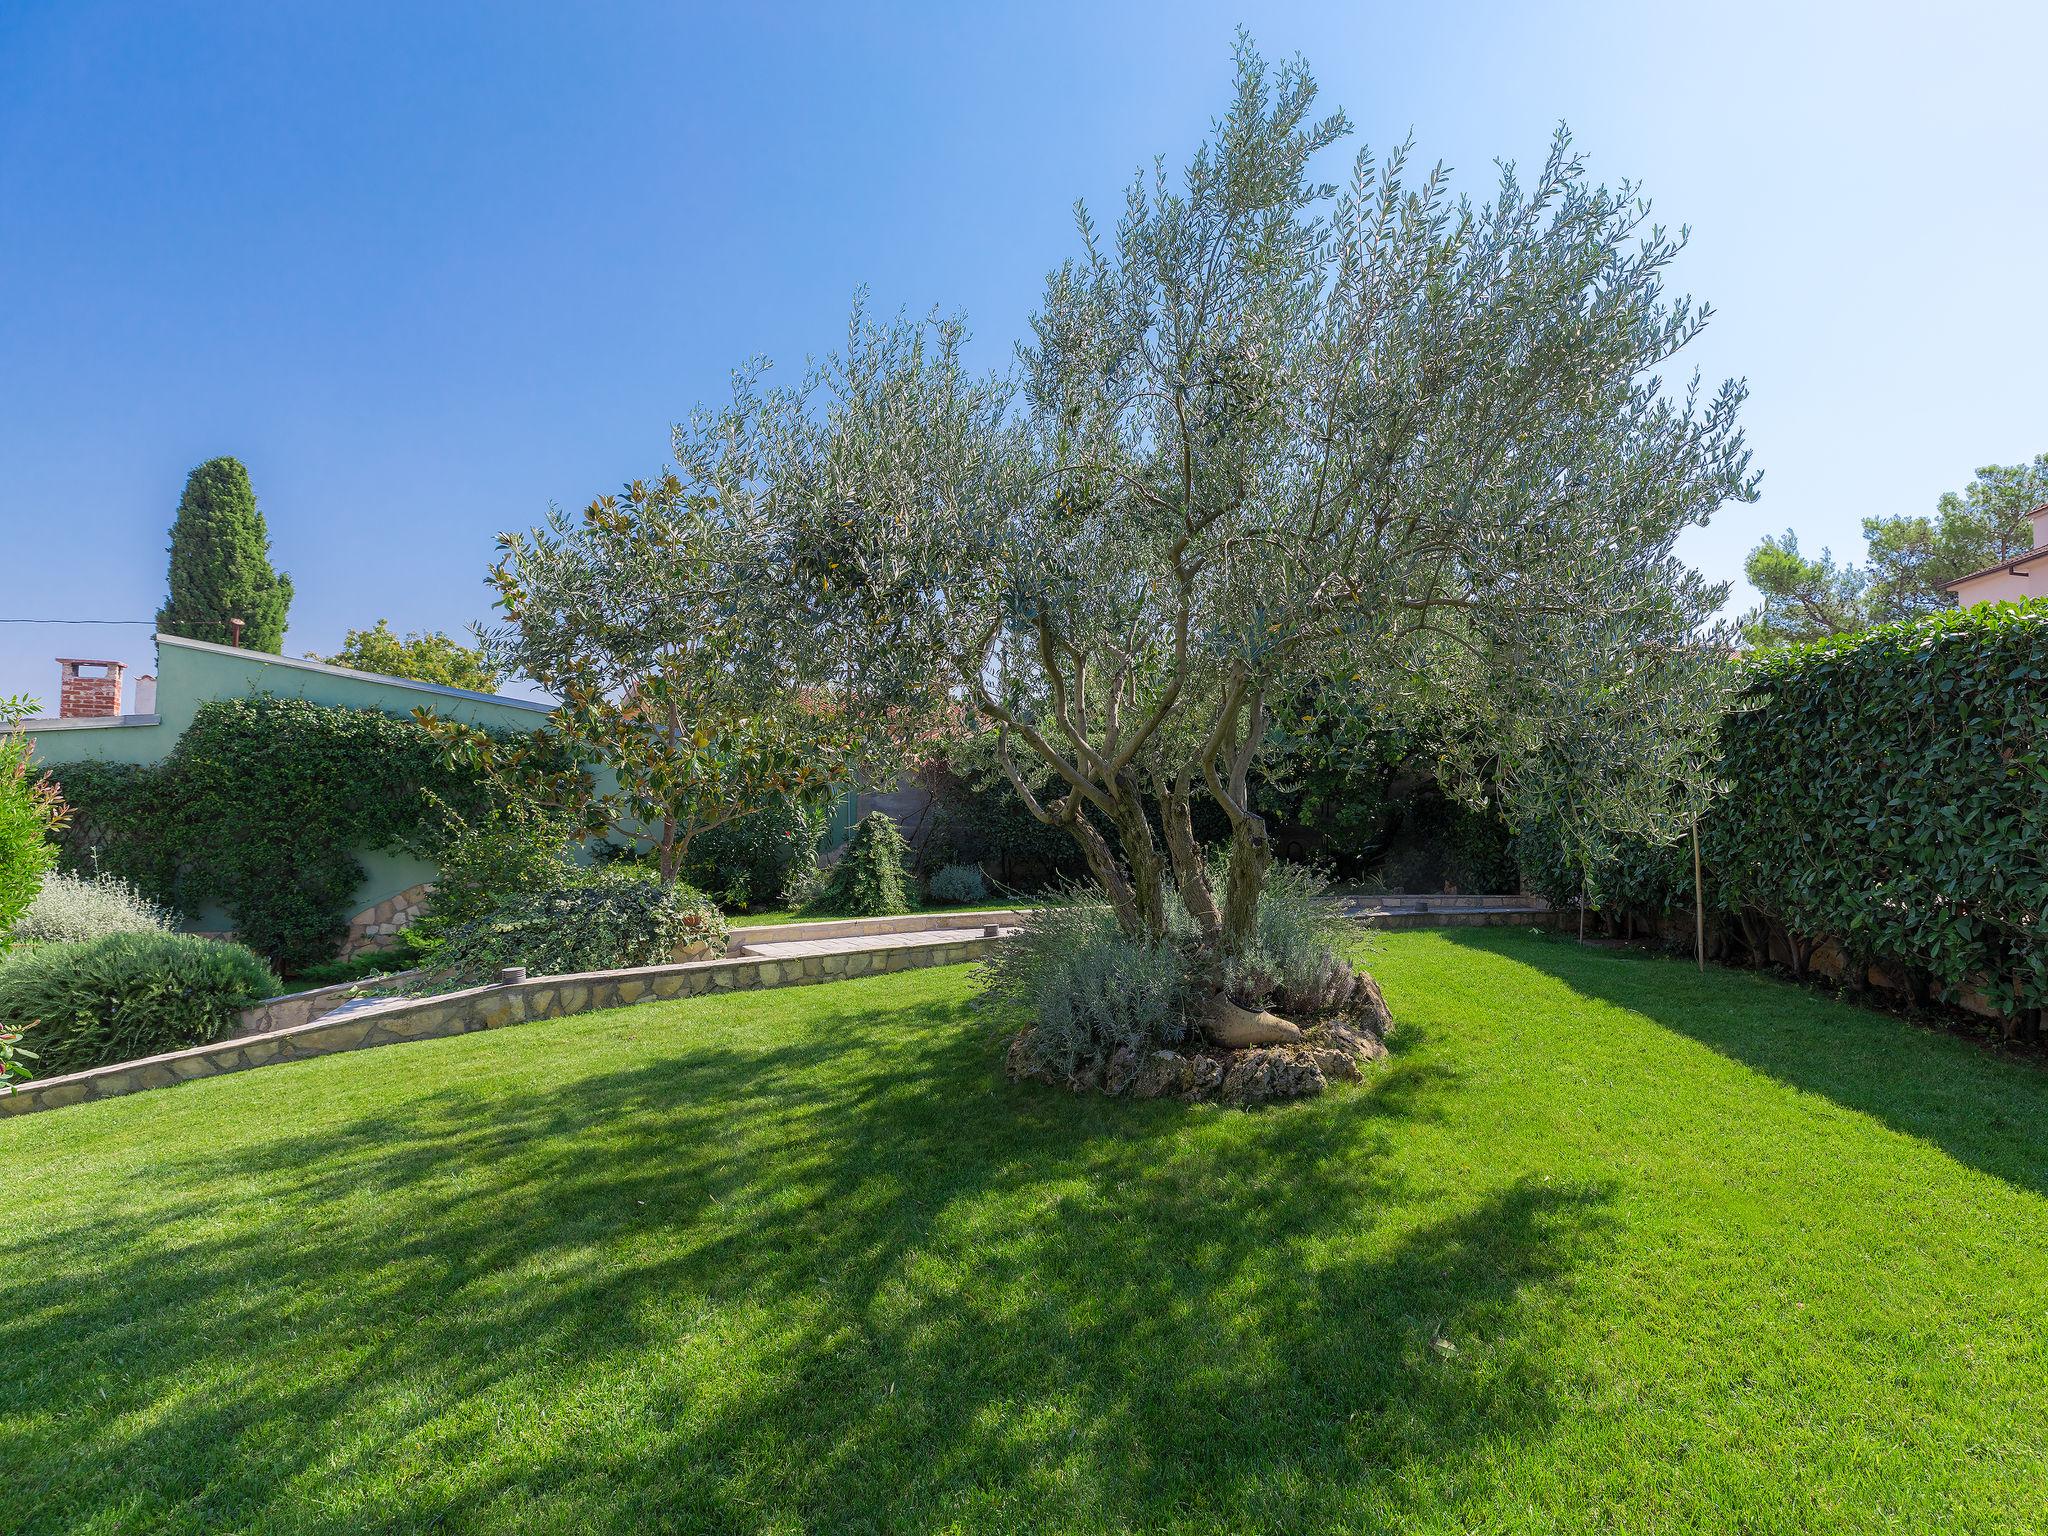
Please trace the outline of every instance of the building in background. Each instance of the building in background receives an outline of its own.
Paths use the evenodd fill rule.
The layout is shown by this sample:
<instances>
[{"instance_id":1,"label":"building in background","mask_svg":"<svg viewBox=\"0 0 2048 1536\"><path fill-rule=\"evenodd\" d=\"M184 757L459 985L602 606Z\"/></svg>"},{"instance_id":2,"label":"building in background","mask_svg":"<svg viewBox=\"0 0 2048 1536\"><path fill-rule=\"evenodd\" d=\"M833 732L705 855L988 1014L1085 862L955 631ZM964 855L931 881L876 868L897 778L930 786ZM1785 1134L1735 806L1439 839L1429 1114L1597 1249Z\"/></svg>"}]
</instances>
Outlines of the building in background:
<instances>
[{"instance_id":1,"label":"building in background","mask_svg":"<svg viewBox=\"0 0 2048 1536\"><path fill-rule=\"evenodd\" d=\"M2033 550L1946 584L1945 590L1953 594L1960 608L1986 602L2017 601L2048 594L2048 503L2029 513L2033 531Z\"/></svg>"},{"instance_id":2,"label":"building in background","mask_svg":"<svg viewBox=\"0 0 2048 1536\"><path fill-rule=\"evenodd\" d=\"M156 638L158 672L138 676L128 690L121 661L59 657L59 714L23 722L22 729L33 739L36 762L61 774L65 765L89 760L149 765L165 759L204 703L262 694L408 717L417 706L428 703L440 716L479 726L529 733L544 721L551 707L542 702L485 694L159 633ZM355 895L345 954L376 946L413 913L436 872L432 864L408 854L360 849L365 878ZM199 932L222 932L231 925L225 913L211 909L192 925Z\"/></svg>"}]
</instances>

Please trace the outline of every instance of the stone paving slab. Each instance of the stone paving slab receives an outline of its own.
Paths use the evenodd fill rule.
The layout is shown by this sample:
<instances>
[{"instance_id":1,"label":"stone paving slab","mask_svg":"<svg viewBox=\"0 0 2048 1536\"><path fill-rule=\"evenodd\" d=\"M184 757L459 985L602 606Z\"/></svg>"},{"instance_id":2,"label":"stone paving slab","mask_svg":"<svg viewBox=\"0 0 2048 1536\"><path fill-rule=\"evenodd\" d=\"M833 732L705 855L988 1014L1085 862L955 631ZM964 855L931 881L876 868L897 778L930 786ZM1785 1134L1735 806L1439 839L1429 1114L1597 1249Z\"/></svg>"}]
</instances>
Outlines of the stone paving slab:
<instances>
[{"instance_id":1,"label":"stone paving slab","mask_svg":"<svg viewBox=\"0 0 2048 1536\"><path fill-rule=\"evenodd\" d=\"M855 935L798 940L785 940L746 944L745 953L750 956L783 959L818 955L851 953L955 940L972 931L950 928L918 930L877 935ZM1009 937L1017 931L1016 927L990 924L985 926L980 936L987 937L985 927L997 927L996 937Z\"/></svg>"},{"instance_id":2,"label":"stone paving slab","mask_svg":"<svg viewBox=\"0 0 2048 1536\"><path fill-rule=\"evenodd\" d=\"M1030 909L1006 908L957 909L875 918L831 919L809 919L773 924L735 926L730 933L735 950L755 951L765 944L853 936L869 937L916 932L978 930L988 925L1014 926L1028 916Z\"/></svg>"}]
</instances>

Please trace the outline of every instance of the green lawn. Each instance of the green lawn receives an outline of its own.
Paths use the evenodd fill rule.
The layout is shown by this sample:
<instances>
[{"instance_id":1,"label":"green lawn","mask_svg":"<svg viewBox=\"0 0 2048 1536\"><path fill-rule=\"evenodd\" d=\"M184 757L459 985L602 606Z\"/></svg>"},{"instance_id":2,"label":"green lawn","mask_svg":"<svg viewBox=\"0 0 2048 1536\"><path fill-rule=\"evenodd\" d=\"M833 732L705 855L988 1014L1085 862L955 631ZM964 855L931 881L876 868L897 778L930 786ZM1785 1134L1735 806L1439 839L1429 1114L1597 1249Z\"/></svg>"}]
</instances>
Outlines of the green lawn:
<instances>
[{"instance_id":1,"label":"green lawn","mask_svg":"<svg viewBox=\"0 0 2048 1536\"><path fill-rule=\"evenodd\" d=\"M7 1216L0 1238L0 1456L8 1528L45 1531L694 1531L2037 1531L2048 1508L2048 1073L1764 980L1491 929L1388 936L1372 962L1403 1025L1396 1054L1365 1086L1261 1114L1088 1099L1004 1083L965 968L675 1003L282 1067L0 1124Z\"/></svg>"}]
</instances>

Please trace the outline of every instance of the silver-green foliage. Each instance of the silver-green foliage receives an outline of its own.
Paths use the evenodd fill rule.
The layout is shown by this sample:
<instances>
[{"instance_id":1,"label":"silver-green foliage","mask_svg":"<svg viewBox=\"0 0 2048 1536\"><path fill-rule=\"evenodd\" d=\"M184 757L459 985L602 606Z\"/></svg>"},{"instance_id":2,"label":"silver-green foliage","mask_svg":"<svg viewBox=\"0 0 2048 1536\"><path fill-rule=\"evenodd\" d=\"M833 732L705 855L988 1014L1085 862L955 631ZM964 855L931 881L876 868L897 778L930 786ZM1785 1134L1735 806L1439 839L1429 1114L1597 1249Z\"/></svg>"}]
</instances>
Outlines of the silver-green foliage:
<instances>
[{"instance_id":1,"label":"silver-green foliage","mask_svg":"<svg viewBox=\"0 0 2048 1536\"><path fill-rule=\"evenodd\" d=\"M983 968L986 1001L1023 1009L1034 1025L1027 1043L1034 1065L1068 1073L1087 1060L1104 1060L1120 1047L1142 1050L1178 1043L1190 1032L1190 961L1181 939L1126 935L1111 908L1092 891L1069 891L1036 910Z\"/></svg>"},{"instance_id":2,"label":"silver-green foliage","mask_svg":"<svg viewBox=\"0 0 2048 1536\"><path fill-rule=\"evenodd\" d=\"M1357 938L1358 930L1330 895L1327 881L1312 868L1282 861L1274 863L1260 895L1251 942L1226 958L1226 991L1248 1006L1278 1004L1283 1010L1312 1008L1344 963L1343 953Z\"/></svg>"},{"instance_id":3,"label":"silver-green foliage","mask_svg":"<svg viewBox=\"0 0 2048 1536\"><path fill-rule=\"evenodd\" d=\"M1067 890L1027 916L1018 933L982 968L987 1001L1023 1009L1035 1025L1027 1046L1039 1064L1067 1073L1085 1061L1105 1059L1119 1048L1150 1049L1182 1043L1191 1033L1194 1012L1217 985L1198 926L1179 901L1169 902L1167 931L1159 937L1126 934L1100 893L1085 887ZM1315 870L1279 862L1262 889L1251 943L1223 960L1222 991L1253 1007L1274 1003L1312 1009L1344 965L1343 952L1357 937Z\"/></svg>"},{"instance_id":4,"label":"silver-green foliage","mask_svg":"<svg viewBox=\"0 0 2048 1536\"><path fill-rule=\"evenodd\" d=\"M932 875L928 883L929 895L934 902L945 904L964 904L984 900L987 895L986 883L978 867L970 864L951 864L941 868Z\"/></svg>"},{"instance_id":5,"label":"silver-green foliage","mask_svg":"<svg viewBox=\"0 0 2048 1536\"><path fill-rule=\"evenodd\" d=\"M124 880L111 874L83 875L54 870L45 876L40 890L13 928L10 936L15 943L74 942L122 932L164 932L173 928L172 915Z\"/></svg>"}]
</instances>

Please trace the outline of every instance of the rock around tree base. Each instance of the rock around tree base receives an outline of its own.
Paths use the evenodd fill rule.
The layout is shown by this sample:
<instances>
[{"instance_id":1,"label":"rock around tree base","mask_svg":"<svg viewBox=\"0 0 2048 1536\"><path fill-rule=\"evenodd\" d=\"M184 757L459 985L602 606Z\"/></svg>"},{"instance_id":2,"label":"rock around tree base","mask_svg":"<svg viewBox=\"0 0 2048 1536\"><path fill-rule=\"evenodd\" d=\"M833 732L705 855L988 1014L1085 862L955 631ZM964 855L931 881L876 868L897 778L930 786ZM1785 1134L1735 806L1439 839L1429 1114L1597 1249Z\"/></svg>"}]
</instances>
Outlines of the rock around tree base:
<instances>
[{"instance_id":1,"label":"rock around tree base","mask_svg":"<svg viewBox=\"0 0 2048 1536\"><path fill-rule=\"evenodd\" d=\"M1105 1059L1085 1062L1069 1076L1033 1063L1032 1028L1021 1031L1010 1044L1007 1072L1015 1080L1029 1079L1067 1087L1073 1091L1143 1098L1176 1097L1188 1102L1211 1100L1240 1107L1321 1093L1331 1080L1358 1081L1366 1064L1386 1056L1381 1031L1368 1021L1350 1019L1315 1024L1305 1029L1300 1043L1234 1049L1198 1043L1178 1050L1139 1051L1125 1046Z\"/></svg>"}]
</instances>

